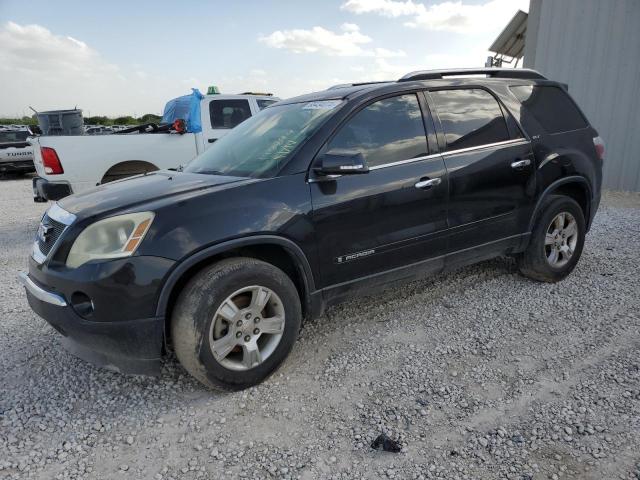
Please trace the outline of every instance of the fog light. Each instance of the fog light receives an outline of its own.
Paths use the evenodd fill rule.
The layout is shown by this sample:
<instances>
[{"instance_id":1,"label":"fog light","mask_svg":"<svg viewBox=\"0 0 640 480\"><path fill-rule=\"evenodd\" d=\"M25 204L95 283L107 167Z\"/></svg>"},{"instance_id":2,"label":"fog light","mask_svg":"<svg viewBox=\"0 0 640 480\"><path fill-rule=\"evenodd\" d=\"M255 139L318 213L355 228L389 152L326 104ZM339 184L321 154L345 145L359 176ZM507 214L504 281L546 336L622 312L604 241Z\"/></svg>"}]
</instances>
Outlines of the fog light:
<instances>
[{"instance_id":1,"label":"fog light","mask_svg":"<svg viewBox=\"0 0 640 480\"><path fill-rule=\"evenodd\" d=\"M77 314L84 318L90 317L94 311L94 306L92 301L89 296L81 292L74 292L71 296L71 304L73 308Z\"/></svg>"}]
</instances>

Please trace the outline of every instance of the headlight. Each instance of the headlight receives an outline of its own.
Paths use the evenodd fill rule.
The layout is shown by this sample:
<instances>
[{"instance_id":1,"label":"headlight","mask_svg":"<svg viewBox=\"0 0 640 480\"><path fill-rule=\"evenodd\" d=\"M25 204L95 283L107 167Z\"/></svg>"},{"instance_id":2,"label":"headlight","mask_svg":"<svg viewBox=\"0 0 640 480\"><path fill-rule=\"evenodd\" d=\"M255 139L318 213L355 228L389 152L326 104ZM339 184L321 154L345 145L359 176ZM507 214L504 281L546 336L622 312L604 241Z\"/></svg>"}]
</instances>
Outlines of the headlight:
<instances>
[{"instance_id":1,"label":"headlight","mask_svg":"<svg viewBox=\"0 0 640 480\"><path fill-rule=\"evenodd\" d=\"M71 268L75 268L91 260L98 259L109 259L125 257L132 255L142 241L154 218L154 212L141 212L116 216L101 220L85 228L77 238L72 246L67 258L66 265Z\"/></svg>"}]
</instances>

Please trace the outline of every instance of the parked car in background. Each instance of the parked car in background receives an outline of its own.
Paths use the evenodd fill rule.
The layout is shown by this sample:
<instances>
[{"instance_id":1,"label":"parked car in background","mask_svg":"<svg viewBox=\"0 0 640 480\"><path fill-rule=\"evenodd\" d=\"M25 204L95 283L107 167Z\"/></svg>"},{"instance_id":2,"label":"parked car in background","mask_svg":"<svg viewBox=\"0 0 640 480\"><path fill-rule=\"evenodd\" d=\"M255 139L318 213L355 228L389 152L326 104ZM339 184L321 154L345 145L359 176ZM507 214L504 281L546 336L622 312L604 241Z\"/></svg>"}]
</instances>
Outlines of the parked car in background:
<instances>
[{"instance_id":1,"label":"parked car in background","mask_svg":"<svg viewBox=\"0 0 640 480\"><path fill-rule=\"evenodd\" d=\"M113 133L113 129L111 127L101 126L95 126L88 128L85 130L85 134L88 135L102 135L109 134Z\"/></svg>"},{"instance_id":2,"label":"parked car in background","mask_svg":"<svg viewBox=\"0 0 640 480\"><path fill-rule=\"evenodd\" d=\"M604 144L562 85L530 70L478 69L412 72L395 82L350 85L282 101L247 120L178 172L162 171L118 182L65 198L52 206L42 220L27 273L22 275L31 308L65 335L65 341L79 356L129 372L158 372L165 344L173 348L185 369L207 386L229 389L243 389L264 380L286 358L296 340L302 317L318 317L326 306L352 295L367 295L394 282L437 273L504 254L515 256L522 274L537 281L558 282L575 268L600 201Z\"/></svg>"},{"instance_id":3,"label":"parked car in background","mask_svg":"<svg viewBox=\"0 0 640 480\"><path fill-rule=\"evenodd\" d=\"M20 127L22 128L9 129L7 128L0 130L0 173L27 173L35 171L33 152L33 146L26 140L33 134L28 127Z\"/></svg>"},{"instance_id":4,"label":"parked car in background","mask_svg":"<svg viewBox=\"0 0 640 480\"><path fill-rule=\"evenodd\" d=\"M159 132L104 135L105 130L100 130L100 136L94 136L90 128L85 136L50 137L44 135L33 142L35 153L35 165L38 176L33 181L34 201L56 200L73 193L77 193L108 182L165 168L175 168L191 160L236 126L262 109L278 100L274 96L249 94L235 95L205 95L200 104L202 133ZM110 127L92 127L106 129Z\"/></svg>"}]
</instances>

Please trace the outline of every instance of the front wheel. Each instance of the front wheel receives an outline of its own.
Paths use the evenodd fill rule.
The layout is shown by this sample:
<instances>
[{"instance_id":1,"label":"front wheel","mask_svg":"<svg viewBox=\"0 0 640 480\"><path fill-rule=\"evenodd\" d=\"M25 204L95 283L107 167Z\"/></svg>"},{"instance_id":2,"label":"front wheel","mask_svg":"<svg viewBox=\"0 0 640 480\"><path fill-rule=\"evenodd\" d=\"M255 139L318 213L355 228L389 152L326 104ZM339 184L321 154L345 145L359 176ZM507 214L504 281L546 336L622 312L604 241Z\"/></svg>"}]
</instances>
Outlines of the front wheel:
<instances>
[{"instance_id":1,"label":"front wheel","mask_svg":"<svg viewBox=\"0 0 640 480\"><path fill-rule=\"evenodd\" d=\"M297 337L301 321L301 308L298 293L291 279L278 268L265 262L248 258L235 258L222 261L198 273L185 287L179 296L172 316L171 331L174 348L179 361L189 373L207 386L227 390L238 390L257 384L274 372L290 352Z\"/></svg>"},{"instance_id":2,"label":"front wheel","mask_svg":"<svg viewBox=\"0 0 640 480\"><path fill-rule=\"evenodd\" d=\"M555 195L548 198L533 230L529 245L525 251L518 259L518 265L521 273L525 276L539 281L550 282L560 281L570 274L575 267L581 255L583 249L586 231L584 216L582 209L576 201L569 197Z\"/></svg>"}]
</instances>

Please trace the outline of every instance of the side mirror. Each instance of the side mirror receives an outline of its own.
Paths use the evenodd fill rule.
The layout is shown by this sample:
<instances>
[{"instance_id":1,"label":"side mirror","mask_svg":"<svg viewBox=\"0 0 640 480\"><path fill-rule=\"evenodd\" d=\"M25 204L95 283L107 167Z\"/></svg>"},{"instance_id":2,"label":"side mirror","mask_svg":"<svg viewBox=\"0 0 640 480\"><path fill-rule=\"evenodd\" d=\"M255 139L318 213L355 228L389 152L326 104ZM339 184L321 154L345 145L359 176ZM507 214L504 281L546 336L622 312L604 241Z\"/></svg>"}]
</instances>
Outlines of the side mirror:
<instances>
[{"instance_id":1,"label":"side mirror","mask_svg":"<svg viewBox=\"0 0 640 480\"><path fill-rule=\"evenodd\" d=\"M361 174L368 173L369 169L362 153L354 150L339 150L335 149L327 152L321 155L314 170L320 175L338 175Z\"/></svg>"}]
</instances>

